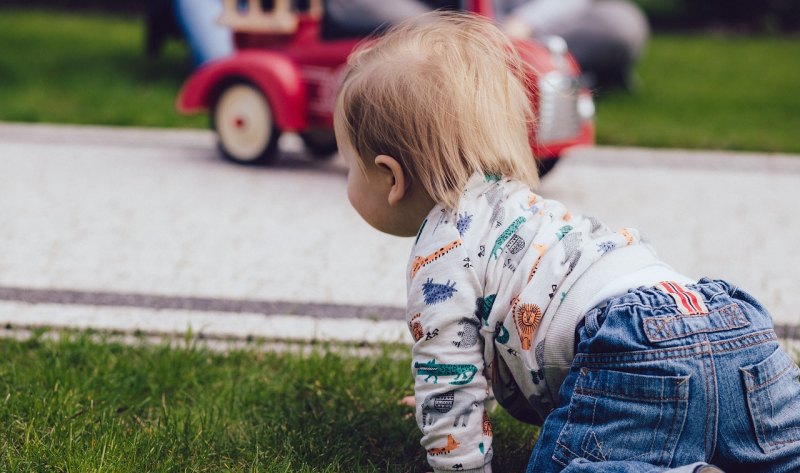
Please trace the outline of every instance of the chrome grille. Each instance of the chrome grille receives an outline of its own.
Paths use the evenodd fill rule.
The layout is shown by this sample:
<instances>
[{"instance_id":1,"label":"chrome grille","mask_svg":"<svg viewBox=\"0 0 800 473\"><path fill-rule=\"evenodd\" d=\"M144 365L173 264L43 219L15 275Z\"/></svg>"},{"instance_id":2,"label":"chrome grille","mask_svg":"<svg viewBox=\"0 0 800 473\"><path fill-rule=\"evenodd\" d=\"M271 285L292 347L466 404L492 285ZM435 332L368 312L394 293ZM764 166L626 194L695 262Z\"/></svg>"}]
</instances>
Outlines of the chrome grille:
<instances>
[{"instance_id":1,"label":"chrome grille","mask_svg":"<svg viewBox=\"0 0 800 473\"><path fill-rule=\"evenodd\" d=\"M578 107L578 103L580 88L577 78L567 76L558 71L554 71L540 77L538 83L539 95L539 110L537 134L538 141L543 144L568 140L574 137L579 133L582 119Z\"/></svg>"}]
</instances>

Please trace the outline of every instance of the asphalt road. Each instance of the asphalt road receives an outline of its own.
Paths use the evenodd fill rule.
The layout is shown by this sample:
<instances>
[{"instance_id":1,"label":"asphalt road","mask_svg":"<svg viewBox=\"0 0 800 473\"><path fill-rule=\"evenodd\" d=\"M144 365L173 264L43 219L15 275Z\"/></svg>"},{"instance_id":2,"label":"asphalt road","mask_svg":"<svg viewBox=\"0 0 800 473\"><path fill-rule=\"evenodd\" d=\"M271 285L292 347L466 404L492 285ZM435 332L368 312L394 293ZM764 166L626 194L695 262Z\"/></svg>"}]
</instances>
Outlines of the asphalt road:
<instances>
[{"instance_id":1,"label":"asphalt road","mask_svg":"<svg viewBox=\"0 0 800 473\"><path fill-rule=\"evenodd\" d=\"M189 329L212 337L263 338L274 340L410 341L402 319L405 289L404 271L411 240L381 235L364 224L346 202L344 165L337 159L325 163L305 157L295 137L289 136L281 143L285 157L272 168L246 168L220 161L210 132L0 124L0 324L14 330L44 325L117 331L178 334ZM796 202L800 196L800 156L617 148L600 148L572 150L543 182L539 193L565 202L573 211L591 214L613 226L636 226L651 240L664 260L691 277L725 278L755 295L771 310L781 335L800 339L800 252L797 243L800 227Z\"/></svg>"}]
</instances>

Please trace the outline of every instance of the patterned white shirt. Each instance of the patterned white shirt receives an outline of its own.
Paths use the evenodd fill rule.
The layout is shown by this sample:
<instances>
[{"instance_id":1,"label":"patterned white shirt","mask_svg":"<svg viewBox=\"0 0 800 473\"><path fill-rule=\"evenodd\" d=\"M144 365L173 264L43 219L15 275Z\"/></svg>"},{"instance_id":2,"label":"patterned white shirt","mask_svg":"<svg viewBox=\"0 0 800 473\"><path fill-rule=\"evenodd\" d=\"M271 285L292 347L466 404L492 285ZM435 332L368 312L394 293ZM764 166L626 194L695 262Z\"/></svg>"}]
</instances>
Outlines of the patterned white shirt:
<instances>
[{"instance_id":1,"label":"patterned white shirt","mask_svg":"<svg viewBox=\"0 0 800 473\"><path fill-rule=\"evenodd\" d=\"M415 342L412 351L412 370L415 381L416 417L423 434L422 445L427 450L429 464L437 471L490 471L492 452L492 428L484 405L491 387L523 395L528 403L543 412L548 411L544 373L544 336L557 308L579 276L605 255L625 246L642 244L638 231L626 228L614 232L594 218L572 214L559 202L541 198L521 182L489 176L474 175L469 181L456 209L434 208L420 228L409 262L407 276L408 301L407 320Z\"/></svg>"}]
</instances>

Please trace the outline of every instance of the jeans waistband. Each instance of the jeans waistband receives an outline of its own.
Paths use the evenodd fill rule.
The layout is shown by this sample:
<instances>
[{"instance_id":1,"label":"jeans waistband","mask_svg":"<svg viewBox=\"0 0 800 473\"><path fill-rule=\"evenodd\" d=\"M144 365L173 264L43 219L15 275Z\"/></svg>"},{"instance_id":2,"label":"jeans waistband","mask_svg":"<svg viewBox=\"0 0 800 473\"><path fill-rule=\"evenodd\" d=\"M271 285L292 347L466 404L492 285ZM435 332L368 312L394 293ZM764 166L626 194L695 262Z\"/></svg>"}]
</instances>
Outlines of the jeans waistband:
<instances>
[{"instance_id":1,"label":"jeans waistband","mask_svg":"<svg viewBox=\"0 0 800 473\"><path fill-rule=\"evenodd\" d=\"M552 401L558 400L558 391L570 368L575 354L575 328L584 314L584 307L593 294L610 280L628 273L640 270L652 265L662 264L648 245L642 244L621 248L609 253L592 266L568 289L567 296L554 310L554 314L545 314L545 318L552 315L552 321L545 336L544 347L544 368L546 384Z\"/></svg>"}]
</instances>

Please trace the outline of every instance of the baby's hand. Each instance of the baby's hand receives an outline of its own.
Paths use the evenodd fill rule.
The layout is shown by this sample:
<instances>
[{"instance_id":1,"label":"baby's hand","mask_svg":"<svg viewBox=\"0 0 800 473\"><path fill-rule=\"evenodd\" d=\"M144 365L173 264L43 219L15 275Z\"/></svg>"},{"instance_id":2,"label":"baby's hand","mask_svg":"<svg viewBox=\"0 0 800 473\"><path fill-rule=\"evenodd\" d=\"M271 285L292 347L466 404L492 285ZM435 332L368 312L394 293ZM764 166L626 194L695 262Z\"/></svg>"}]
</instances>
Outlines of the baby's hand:
<instances>
[{"instance_id":1,"label":"baby's hand","mask_svg":"<svg viewBox=\"0 0 800 473\"><path fill-rule=\"evenodd\" d=\"M416 405L415 396L411 395L413 396L407 396L401 399L399 403L401 405L410 406L408 407L415 408ZM409 418L413 417L413 414L409 413L404 417ZM426 472L429 473L434 473L432 472Z\"/></svg>"},{"instance_id":2,"label":"baby's hand","mask_svg":"<svg viewBox=\"0 0 800 473\"><path fill-rule=\"evenodd\" d=\"M407 396L401 399L398 404L403 406L407 406L413 409L415 408L415 396ZM415 413L411 412L405 415L404 418L408 419L412 419Z\"/></svg>"},{"instance_id":3,"label":"baby's hand","mask_svg":"<svg viewBox=\"0 0 800 473\"><path fill-rule=\"evenodd\" d=\"M415 396L411 395L413 396L407 396L401 399L400 403L399 404L408 406L414 408L416 404L415 400Z\"/></svg>"}]
</instances>

